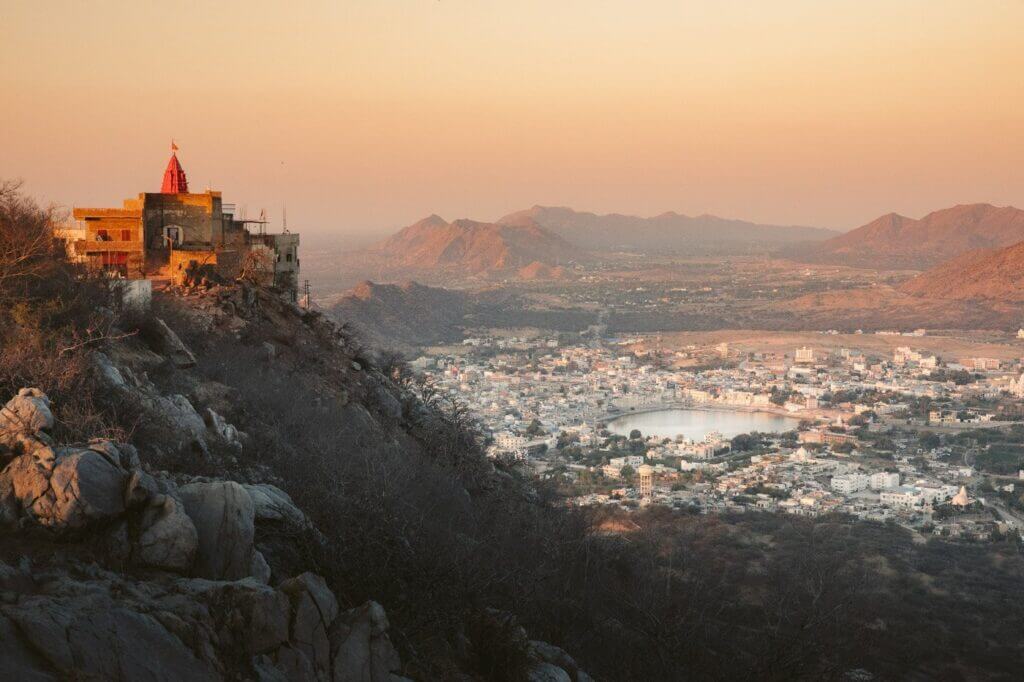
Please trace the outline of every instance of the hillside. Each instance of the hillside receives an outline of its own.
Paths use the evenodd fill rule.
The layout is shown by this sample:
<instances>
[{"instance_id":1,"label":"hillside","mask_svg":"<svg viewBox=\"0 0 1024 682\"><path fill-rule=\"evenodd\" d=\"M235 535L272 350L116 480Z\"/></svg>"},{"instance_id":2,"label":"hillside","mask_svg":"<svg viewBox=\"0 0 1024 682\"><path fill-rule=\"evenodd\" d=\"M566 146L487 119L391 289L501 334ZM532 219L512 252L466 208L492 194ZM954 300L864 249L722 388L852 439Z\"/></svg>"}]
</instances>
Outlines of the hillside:
<instances>
[{"instance_id":1,"label":"hillside","mask_svg":"<svg viewBox=\"0 0 1024 682\"><path fill-rule=\"evenodd\" d=\"M807 262L819 262L877 268L908 269L923 269L975 249L1004 247L1024 240L1024 211L1011 207L998 207L987 204L958 205L934 212L918 220L895 214L885 215L861 227L800 251L795 256Z\"/></svg>"},{"instance_id":2,"label":"hillside","mask_svg":"<svg viewBox=\"0 0 1024 682\"><path fill-rule=\"evenodd\" d=\"M1010 246L998 249L981 249L969 252L948 261L906 282L900 287L901 291L912 296L951 300L987 300L1011 302L1024 302L1024 241Z\"/></svg>"},{"instance_id":3,"label":"hillside","mask_svg":"<svg viewBox=\"0 0 1024 682\"><path fill-rule=\"evenodd\" d=\"M514 225L479 222L463 219L447 222L439 216L433 215L403 229L389 238L368 249L370 255L378 259L384 269L408 272L446 272L462 275L482 275L514 271L535 262L555 266L580 258L585 251L535 223L526 220Z\"/></svg>"},{"instance_id":4,"label":"hillside","mask_svg":"<svg viewBox=\"0 0 1024 682\"><path fill-rule=\"evenodd\" d=\"M376 347L404 351L416 346L446 343L461 340L463 319L472 306L469 295L458 291L426 286L411 281L403 284L376 284L367 280L345 293L324 304L325 314L339 322L349 325L363 339Z\"/></svg>"},{"instance_id":5,"label":"hillside","mask_svg":"<svg viewBox=\"0 0 1024 682\"><path fill-rule=\"evenodd\" d=\"M499 225L539 225L571 242L600 250L616 250L700 252L754 252L765 247L826 239L834 235L833 231L810 227L766 225L708 215L690 216L669 212L648 218L618 214L601 215L559 207L536 206L510 214L498 220Z\"/></svg>"},{"instance_id":6,"label":"hillside","mask_svg":"<svg viewBox=\"0 0 1024 682\"><path fill-rule=\"evenodd\" d=\"M1024 561L1016 544L917 543L905 529L832 515L811 518L767 513L705 515L656 506L634 512L567 506L551 483L484 456L482 435L463 406L392 358L382 358L325 317L283 301L278 291L241 281L156 291L151 308L123 308L110 293L109 281L68 262L56 251L39 210L7 206L0 194L0 236L26 235L27 257L0 262L0 407L0 680L329 680L399 682L412 679L508 682L727 679L938 679L965 670L971 679L1013 679L1020 669L1021 600L1007 599L1024 578Z\"/></svg>"}]
</instances>

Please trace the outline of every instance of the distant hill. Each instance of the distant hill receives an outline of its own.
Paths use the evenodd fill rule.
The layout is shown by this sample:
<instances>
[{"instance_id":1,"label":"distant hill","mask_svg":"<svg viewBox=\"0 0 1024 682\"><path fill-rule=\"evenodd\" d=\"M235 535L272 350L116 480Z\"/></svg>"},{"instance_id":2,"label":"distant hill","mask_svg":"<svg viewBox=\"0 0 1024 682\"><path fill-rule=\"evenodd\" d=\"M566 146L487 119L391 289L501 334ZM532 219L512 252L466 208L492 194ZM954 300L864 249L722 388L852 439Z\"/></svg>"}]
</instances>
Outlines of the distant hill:
<instances>
[{"instance_id":1,"label":"distant hill","mask_svg":"<svg viewBox=\"0 0 1024 682\"><path fill-rule=\"evenodd\" d=\"M536 262L542 265L557 266L579 258L585 251L532 221L522 221L514 225L486 223L463 219L448 222L435 214L403 229L369 249L370 254L381 260L384 268L390 270L400 269L407 272L433 272L444 271L462 275L477 275L498 272L512 272Z\"/></svg>"},{"instance_id":2,"label":"distant hill","mask_svg":"<svg viewBox=\"0 0 1024 682\"><path fill-rule=\"evenodd\" d=\"M524 280L563 280L569 278L570 274L568 270L561 266L553 266L537 261L535 261L518 270L516 274L517 278Z\"/></svg>"},{"instance_id":3,"label":"distant hill","mask_svg":"<svg viewBox=\"0 0 1024 682\"><path fill-rule=\"evenodd\" d=\"M1010 246L998 249L981 249L969 252L943 263L904 283L899 289L903 292L914 296L950 300L988 300L1008 302L1024 302L1024 241Z\"/></svg>"},{"instance_id":4,"label":"distant hill","mask_svg":"<svg viewBox=\"0 0 1024 682\"><path fill-rule=\"evenodd\" d=\"M868 267L900 269L923 269L975 249L1004 247L1024 240L1024 211L1011 207L998 207L987 204L956 205L931 213L918 220L895 214L887 214L861 227L800 251L794 256L805 261Z\"/></svg>"},{"instance_id":5,"label":"distant hill","mask_svg":"<svg viewBox=\"0 0 1024 682\"><path fill-rule=\"evenodd\" d=\"M413 282L398 284L378 284L365 280L349 291L326 302L323 306L327 315L336 321L349 325L366 343L393 350L407 350L412 347L452 342L462 339L461 322L472 306L469 295L463 292L426 286Z\"/></svg>"},{"instance_id":6,"label":"distant hill","mask_svg":"<svg viewBox=\"0 0 1024 682\"><path fill-rule=\"evenodd\" d=\"M520 226L538 225L573 243L599 250L614 250L742 253L808 241L820 241L836 235L834 231L811 227L766 225L705 215L692 217L671 212L648 218L618 214L601 215L560 207L535 206L529 209L510 214L498 220L499 224Z\"/></svg>"}]
</instances>

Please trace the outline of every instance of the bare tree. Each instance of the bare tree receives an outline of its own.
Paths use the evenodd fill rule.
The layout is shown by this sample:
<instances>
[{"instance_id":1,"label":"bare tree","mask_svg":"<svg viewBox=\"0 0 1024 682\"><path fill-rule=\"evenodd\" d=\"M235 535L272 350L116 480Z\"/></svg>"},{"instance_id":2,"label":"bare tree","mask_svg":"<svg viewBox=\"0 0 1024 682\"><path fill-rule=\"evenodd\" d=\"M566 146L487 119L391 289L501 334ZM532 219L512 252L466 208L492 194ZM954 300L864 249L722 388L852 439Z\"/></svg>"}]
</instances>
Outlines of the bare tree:
<instances>
[{"instance_id":1,"label":"bare tree","mask_svg":"<svg viewBox=\"0 0 1024 682\"><path fill-rule=\"evenodd\" d=\"M27 286L31 280L43 279L52 269L52 256L55 248L52 225L54 209L42 209L20 191L21 181L0 181L0 303L8 304L27 293Z\"/></svg>"}]
</instances>

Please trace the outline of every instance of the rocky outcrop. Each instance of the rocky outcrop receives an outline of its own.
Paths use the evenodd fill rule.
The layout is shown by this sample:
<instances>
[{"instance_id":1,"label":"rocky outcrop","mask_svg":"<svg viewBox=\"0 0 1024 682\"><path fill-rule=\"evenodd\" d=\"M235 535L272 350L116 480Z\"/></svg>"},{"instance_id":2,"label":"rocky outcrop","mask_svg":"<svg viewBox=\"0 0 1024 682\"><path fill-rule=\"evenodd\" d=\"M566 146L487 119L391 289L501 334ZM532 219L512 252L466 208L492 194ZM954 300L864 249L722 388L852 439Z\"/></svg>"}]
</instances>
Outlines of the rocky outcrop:
<instances>
[{"instance_id":1,"label":"rocky outcrop","mask_svg":"<svg viewBox=\"0 0 1024 682\"><path fill-rule=\"evenodd\" d=\"M53 425L47 397L34 389L26 389L8 402L1 413L6 416L0 431L0 443L13 444L2 451L11 459L0 473L0 523L10 529L38 527L62 534L89 527L99 530L109 527L110 542L120 547L120 554L134 564L211 579L270 578L270 567L254 546L256 511L261 519L302 524L306 519L283 491L271 485L244 486L233 481L196 480L179 487L173 481L156 478L142 469L134 447L98 439L83 447L53 445L43 430Z\"/></svg>"},{"instance_id":2,"label":"rocky outcrop","mask_svg":"<svg viewBox=\"0 0 1024 682\"><path fill-rule=\"evenodd\" d=\"M306 518L302 511L296 506L289 495L272 484L243 484L244 488L252 500L254 507L254 515L257 522L272 522L289 523L300 526L306 524Z\"/></svg>"},{"instance_id":3,"label":"rocky outcrop","mask_svg":"<svg viewBox=\"0 0 1024 682\"><path fill-rule=\"evenodd\" d=\"M77 448L53 448L40 442L31 451L16 457L0 474L0 508L7 510L4 516L8 522L20 520L59 530L83 527L91 521L113 518L124 512L124 490L128 472L97 451Z\"/></svg>"},{"instance_id":4,"label":"rocky outcrop","mask_svg":"<svg viewBox=\"0 0 1024 682\"><path fill-rule=\"evenodd\" d=\"M161 501L149 505L142 516L141 524L144 529L139 535L137 547L137 556L140 562L146 565L171 571L186 572L193 566L199 547L199 536L196 527L185 511L183 503L170 495L163 495Z\"/></svg>"},{"instance_id":5,"label":"rocky outcrop","mask_svg":"<svg viewBox=\"0 0 1024 682\"><path fill-rule=\"evenodd\" d=\"M389 626L384 609L375 602L369 602L361 607L348 611L342 615L331 632L331 652L335 682L387 682L400 665L398 656L386 633Z\"/></svg>"},{"instance_id":6,"label":"rocky outcrop","mask_svg":"<svg viewBox=\"0 0 1024 682\"><path fill-rule=\"evenodd\" d=\"M0 606L0 678L24 680L91 679L159 680L279 679L284 680L386 680L400 666L385 632L379 628L384 612L373 603L340 615L337 602L321 578L306 573L275 588L251 580L221 581L182 578L142 582L91 566L76 564L59 567L10 566L0 562L0 590L6 595ZM377 632L372 637L347 637L344 649L332 649L333 633L348 631ZM367 660L376 667L365 668Z\"/></svg>"},{"instance_id":7,"label":"rocky outcrop","mask_svg":"<svg viewBox=\"0 0 1024 682\"><path fill-rule=\"evenodd\" d=\"M240 484L228 481L193 482L180 488L179 492L184 503L186 512L195 525L199 540L199 553L195 568L196 575L213 579L238 579L251 574L254 558L254 506L251 497Z\"/></svg>"},{"instance_id":8,"label":"rocky outcrop","mask_svg":"<svg viewBox=\"0 0 1024 682\"><path fill-rule=\"evenodd\" d=\"M7 464L0 473L0 517L5 533L32 533L37 544L50 535L70 547L88 531L91 544L112 548L107 566L44 551L41 566L24 557L9 564L0 559L0 679L36 680L77 679L176 680L244 679L391 682L402 665L387 635L388 623L383 608L374 602L344 612L322 577L306 572L270 587L271 568L254 545L256 523L308 525L308 520L285 492L270 484L246 484L214 479L193 479L181 485L143 470L133 447L99 439L84 446L54 446L44 432L53 425L47 397L31 388L10 400L1 412L0 439ZM145 567L145 579L108 570L110 564Z\"/></svg>"},{"instance_id":9,"label":"rocky outcrop","mask_svg":"<svg viewBox=\"0 0 1024 682\"><path fill-rule=\"evenodd\" d=\"M163 320L154 317L146 330L151 338L156 351L164 355L178 368L184 368L193 367L196 363L196 359L192 352L182 341L174 331L169 328Z\"/></svg>"},{"instance_id":10,"label":"rocky outcrop","mask_svg":"<svg viewBox=\"0 0 1024 682\"><path fill-rule=\"evenodd\" d=\"M0 412L0 431L6 436L21 434L33 435L40 431L49 431L54 426L54 418L49 406L49 399L39 389L25 388L19 391L18 395L11 399Z\"/></svg>"}]
</instances>

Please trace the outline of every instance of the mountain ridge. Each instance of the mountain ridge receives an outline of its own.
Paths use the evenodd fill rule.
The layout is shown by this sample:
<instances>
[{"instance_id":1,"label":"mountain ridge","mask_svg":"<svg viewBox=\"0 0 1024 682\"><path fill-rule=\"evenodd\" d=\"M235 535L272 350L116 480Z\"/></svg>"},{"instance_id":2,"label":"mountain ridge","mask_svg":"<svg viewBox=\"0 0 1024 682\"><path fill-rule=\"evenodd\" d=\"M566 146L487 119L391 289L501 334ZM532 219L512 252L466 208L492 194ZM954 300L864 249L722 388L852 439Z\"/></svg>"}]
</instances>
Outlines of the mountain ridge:
<instances>
[{"instance_id":1,"label":"mountain ridge","mask_svg":"<svg viewBox=\"0 0 1024 682\"><path fill-rule=\"evenodd\" d=\"M649 218L619 213L600 214L575 210L571 208L535 205L530 208L505 215L495 222L510 225L537 224L572 242L585 244L592 248L605 250L623 248L634 250L691 249L727 249L752 245L780 245L825 239L835 235L835 231L815 227L770 225L720 217L705 213L697 216L689 216L672 211L668 211Z\"/></svg>"},{"instance_id":2,"label":"mountain ridge","mask_svg":"<svg viewBox=\"0 0 1024 682\"><path fill-rule=\"evenodd\" d=\"M797 257L805 261L871 267L881 267L897 269L925 269L975 249L1004 247L1024 240L1024 211L1011 206L1000 207L985 203L961 204L931 212L917 220L895 213L887 213L858 228L801 250Z\"/></svg>"},{"instance_id":3,"label":"mountain ridge","mask_svg":"<svg viewBox=\"0 0 1024 682\"><path fill-rule=\"evenodd\" d=\"M407 270L411 272L443 270L465 275L483 275L495 272L516 270L536 262L553 267L580 257L587 250L569 242L534 222L525 222L514 225L482 222L463 218L448 222L436 214L432 214L370 247L367 251L381 259L387 268Z\"/></svg>"},{"instance_id":4,"label":"mountain ridge","mask_svg":"<svg viewBox=\"0 0 1024 682\"><path fill-rule=\"evenodd\" d=\"M992 300L1004 302L1024 302L1024 241L1012 245L996 249L976 249L944 262L901 285L900 290L913 296L952 300Z\"/></svg>"}]
</instances>

